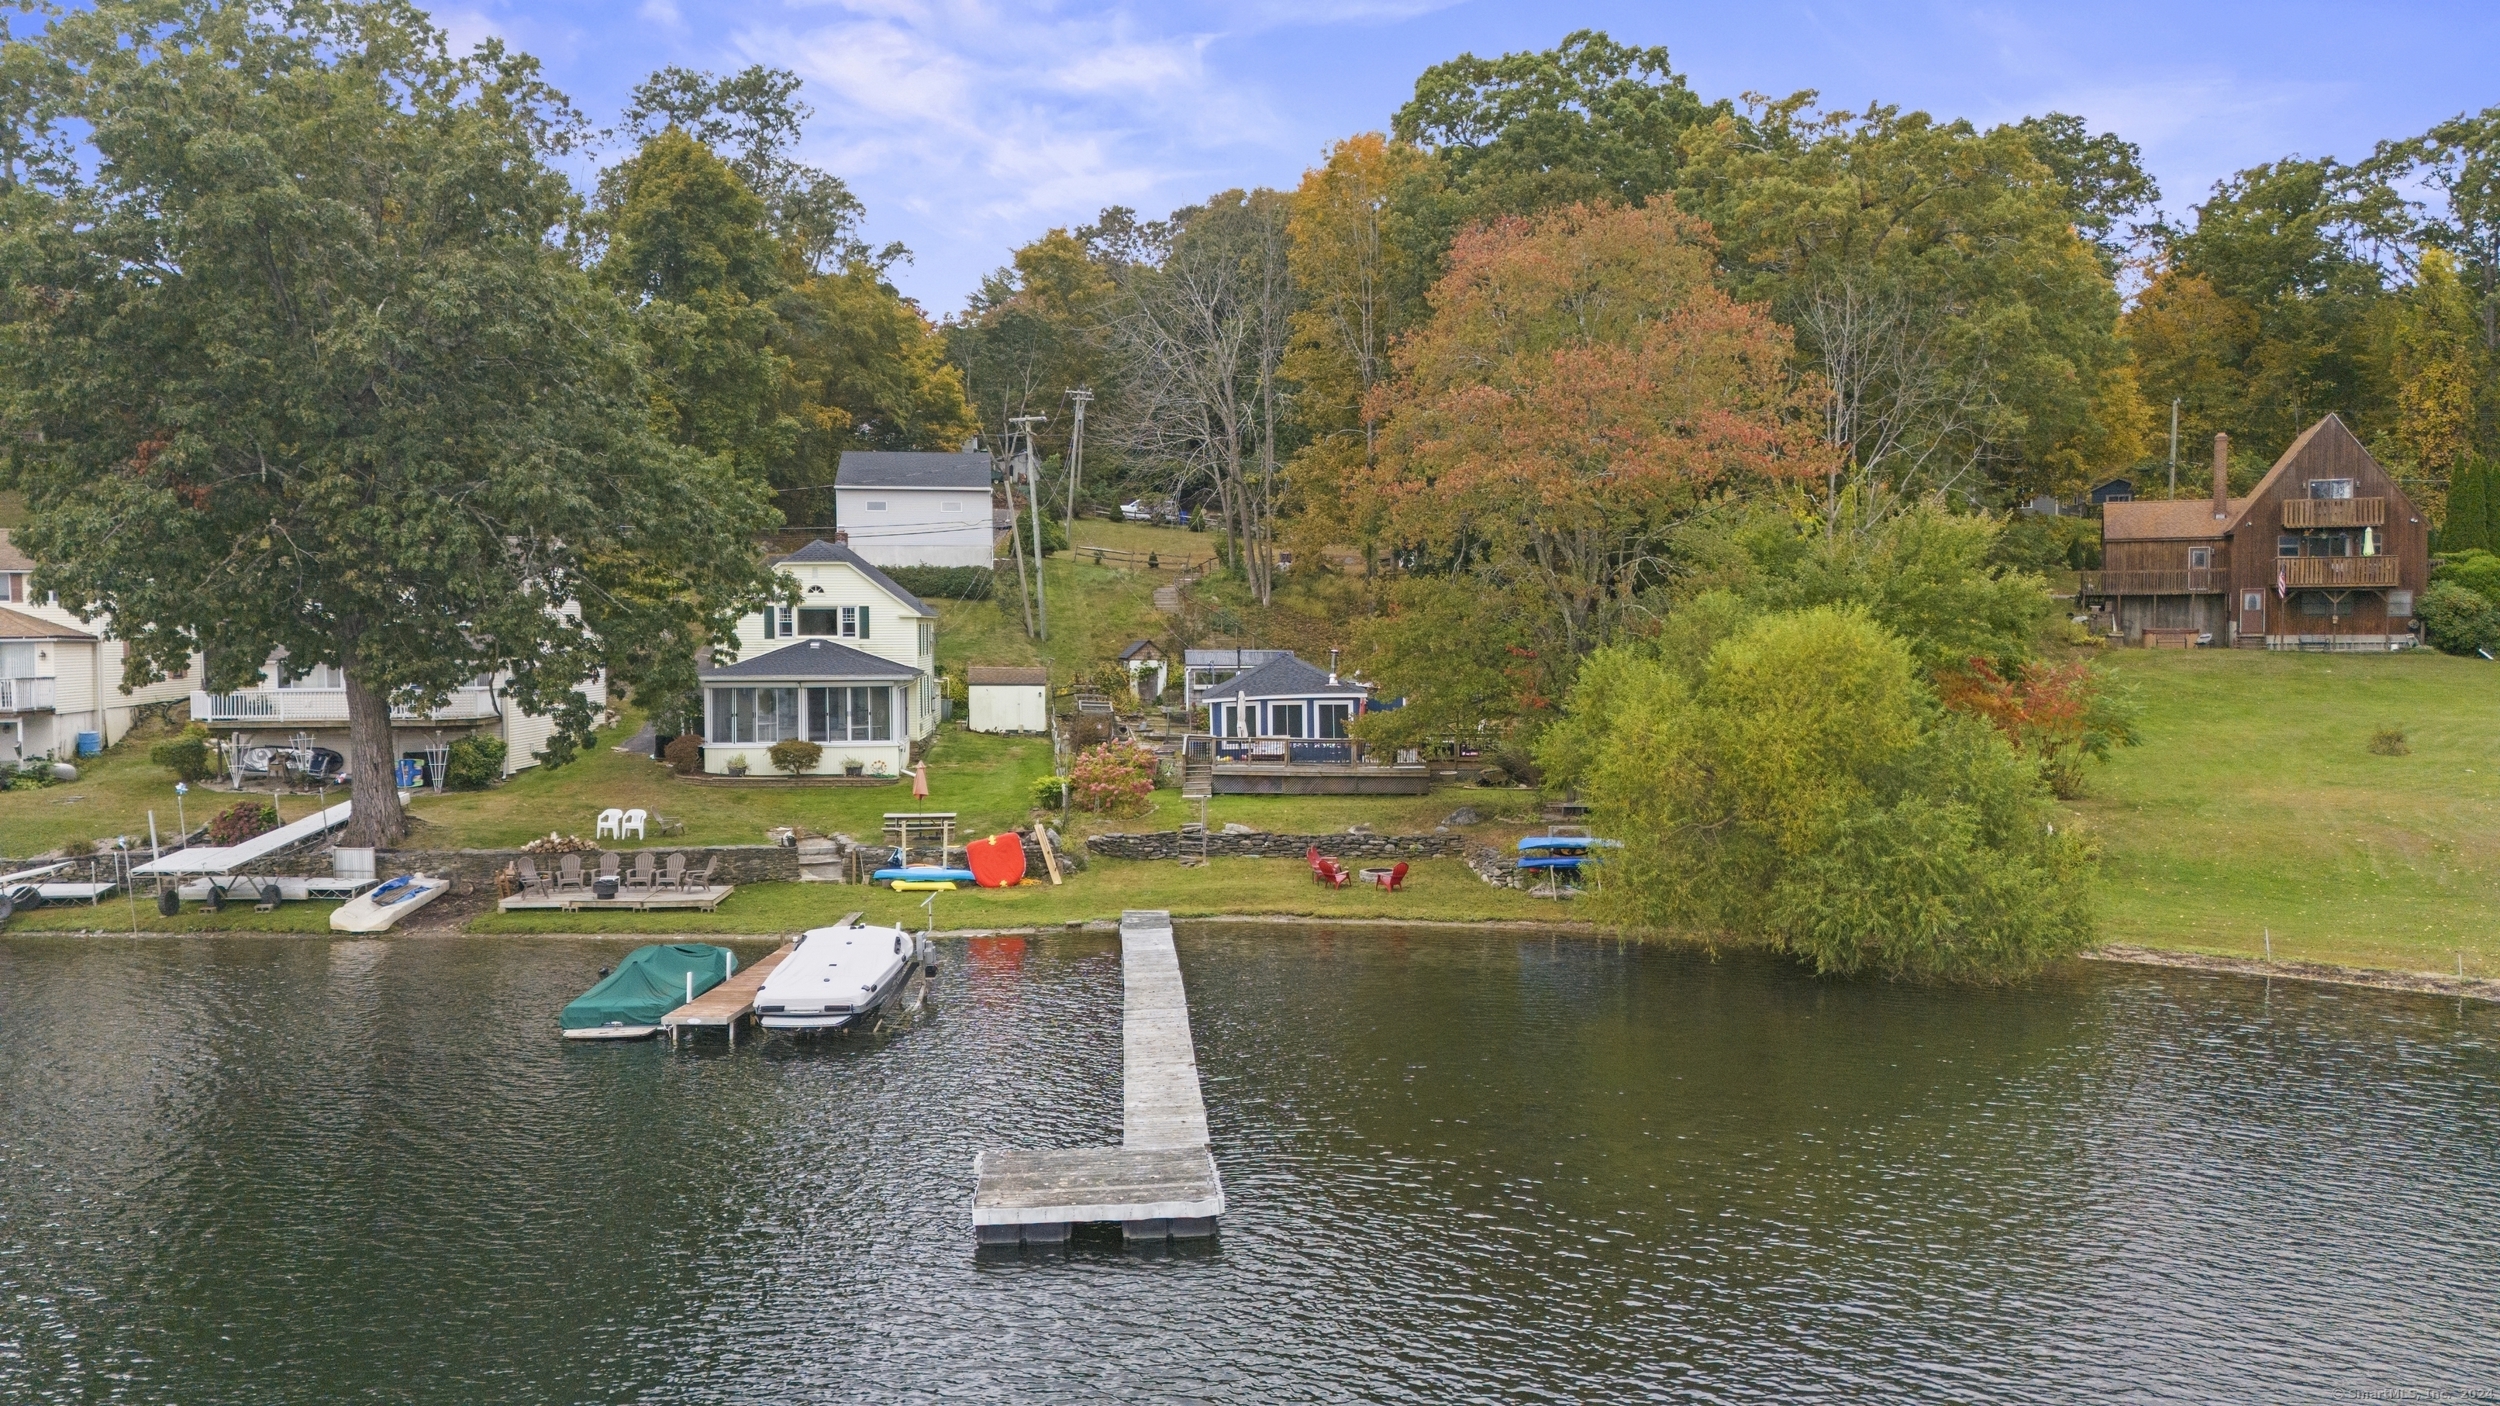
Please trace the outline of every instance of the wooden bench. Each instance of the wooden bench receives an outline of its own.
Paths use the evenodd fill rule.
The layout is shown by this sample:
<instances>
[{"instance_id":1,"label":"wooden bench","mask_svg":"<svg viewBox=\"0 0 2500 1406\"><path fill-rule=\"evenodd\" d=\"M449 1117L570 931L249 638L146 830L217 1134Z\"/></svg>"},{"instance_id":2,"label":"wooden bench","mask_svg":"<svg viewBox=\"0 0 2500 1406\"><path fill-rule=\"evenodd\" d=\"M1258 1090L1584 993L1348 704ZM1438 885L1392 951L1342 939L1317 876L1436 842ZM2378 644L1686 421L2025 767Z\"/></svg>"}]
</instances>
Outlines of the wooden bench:
<instances>
[{"instance_id":1,"label":"wooden bench","mask_svg":"<svg viewBox=\"0 0 2500 1406\"><path fill-rule=\"evenodd\" d=\"M2207 638L2206 632L2193 628L2157 628L2147 627L2142 632L2142 645L2149 649L2167 648L2191 649L2197 647Z\"/></svg>"}]
</instances>

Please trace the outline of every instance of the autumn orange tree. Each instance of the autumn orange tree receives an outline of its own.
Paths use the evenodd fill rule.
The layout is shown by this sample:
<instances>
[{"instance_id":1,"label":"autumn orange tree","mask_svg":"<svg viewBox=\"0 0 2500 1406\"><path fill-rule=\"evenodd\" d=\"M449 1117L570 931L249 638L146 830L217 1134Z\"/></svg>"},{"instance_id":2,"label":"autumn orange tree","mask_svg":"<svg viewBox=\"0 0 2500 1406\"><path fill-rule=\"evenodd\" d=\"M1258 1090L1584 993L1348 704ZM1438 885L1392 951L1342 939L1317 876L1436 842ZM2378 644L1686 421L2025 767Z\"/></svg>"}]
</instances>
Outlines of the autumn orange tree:
<instances>
[{"instance_id":1,"label":"autumn orange tree","mask_svg":"<svg viewBox=\"0 0 2500 1406\"><path fill-rule=\"evenodd\" d=\"M1705 503L1822 472L1826 455L1813 422L1819 394L1789 371L1790 336L1761 309L1735 302L1714 283L1715 249L1709 230L1662 199L1644 208L1575 206L1534 218L1509 218L1459 237L1430 299L1431 317L1396 344L1392 376L1371 392L1380 431L1374 461L1353 479L1342 512L1382 523L1405 574L1368 639L1377 676L1418 705L1371 725L1378 731L1421 735L1540 719L1567 688L1578 661L1639 616L1641 597L1670 575L1669 533ZM1490 696L1456 698L1436 686L1454 673L1509 682ZM1452 633L1451 592L1481 606L1487 627ZM1462 668L1457 656L1501 651Z\"/></svg>"}]
</instances>

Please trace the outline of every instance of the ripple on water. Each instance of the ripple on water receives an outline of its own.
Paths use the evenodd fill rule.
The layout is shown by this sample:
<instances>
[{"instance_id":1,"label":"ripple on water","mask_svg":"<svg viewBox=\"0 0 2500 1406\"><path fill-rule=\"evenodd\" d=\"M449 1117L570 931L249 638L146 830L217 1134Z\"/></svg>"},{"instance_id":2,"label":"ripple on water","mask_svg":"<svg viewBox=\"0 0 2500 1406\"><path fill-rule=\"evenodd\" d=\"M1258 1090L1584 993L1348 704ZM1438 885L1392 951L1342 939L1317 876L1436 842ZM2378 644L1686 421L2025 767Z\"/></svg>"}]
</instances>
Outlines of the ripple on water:
<instances>
[{"instance_id":1,"label":"ripple on water","mask_svg":"<svg viewBox=\"0 0 2500 1406\"><path fill-rule=\"evenodd\" d=\"M1575 940L1282 927L1183 932L1181 946L1228 1215L1220 1244L1141 1254L1087 1239L1065 1251L975 1258L966 1228L972 1154L983 1145L1078 1145L1118 1139L1117 945L1076 935L950 943L930 1013L909 1029L871 1040L597 1047L554 1039L551 1015L625 945L527 940L0 942L0 1400L751 1400L1196 1397L1220 1400L2348 1400L2370 1391L2451 1391L2499 1379L2500 1014L2411 998L2100 967L2001 992L1815 982L1772 965Z\"/></svg>"}]
</instances>

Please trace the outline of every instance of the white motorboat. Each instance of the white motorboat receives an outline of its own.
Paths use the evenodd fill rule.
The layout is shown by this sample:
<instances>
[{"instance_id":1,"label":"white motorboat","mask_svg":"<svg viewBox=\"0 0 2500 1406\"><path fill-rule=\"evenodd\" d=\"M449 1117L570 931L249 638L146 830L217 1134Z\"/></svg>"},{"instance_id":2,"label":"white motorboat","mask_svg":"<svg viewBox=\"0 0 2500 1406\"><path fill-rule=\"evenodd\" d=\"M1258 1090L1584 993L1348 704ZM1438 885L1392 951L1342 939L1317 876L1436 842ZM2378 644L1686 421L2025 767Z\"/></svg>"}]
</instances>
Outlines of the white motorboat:
<instances>
[{"instance_id":1,"label":"white motorboat","mask_svg":"<svg viewBox=\"0 0 2500 1406\"><path fill-rule=\"evenodd\" d=\"M415 874L392 879L343 904L329 916L331 930L358 933L386 931L407 916L449 890L449 878Z\"/></svg>"},{"instance_id":2,"label":"white motorboat","mask_svg":"<svg viewBox=\"0 0 2500 1406\"><path fill-rule=\"evenodd\" d=\"M790 954L766 977L754 999L759 1024L769 1029L826 1031L842 1029L865 1020L903 989L923 959L918 936L898 928L862 925L812 929L801 934Z\"/></svg>"}]
</instances>

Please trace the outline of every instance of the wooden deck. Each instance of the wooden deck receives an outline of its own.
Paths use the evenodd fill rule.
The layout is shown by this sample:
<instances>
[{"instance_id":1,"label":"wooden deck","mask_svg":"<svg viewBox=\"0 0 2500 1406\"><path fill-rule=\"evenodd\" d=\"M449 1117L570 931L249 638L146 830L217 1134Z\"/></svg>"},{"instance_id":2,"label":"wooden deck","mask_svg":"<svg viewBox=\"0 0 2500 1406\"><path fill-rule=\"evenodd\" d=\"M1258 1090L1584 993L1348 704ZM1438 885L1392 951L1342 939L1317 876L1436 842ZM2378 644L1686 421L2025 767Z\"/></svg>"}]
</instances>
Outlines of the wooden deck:
<instances>
[{"instance_id":1,"label":"wooden deck","mask_svg":"<svg viewBox=\"0 0 2500 1406\"><path fill-rule=\"evenodd\" d=\"M570 889L554 892L528 891L499 900L499 911L539 910L590 911L713 910L735 890L733 885L715 885L701 888L671 889L621 889L613 899L599 899L588 889Z\"/></svg>"},{"instance_id":2,"label":"wooden deck","mask_svg":"<svg viewBox=\"0 0 2500 1406\"><path fill-rule=\"evenodd\" d=\"M1210 782L1213 794L1350 794L1387 795L1427 794L1432 788L1433 778L1427 766L1318 762L1247 762L1219 760L1213 764Z\"/></svg>"},{"instance_id":3,"label":"wooden deck","mask_svg":"<svg viewBox=\"0 0 2500 1406\"><path fill-rule=\"evenodd\" d=\"M1220 1178L1212 1158L1186 1003L1168 912L1129 911L1121 919L1123 966L1123 1145L1116 1148L984 1151L976 1155L973 1219L977 1244L1062 1243L1073 1224L1119 1222L1128 1239L1212 1236L1225 1205Z\"/></svg>"}]
</instances>

